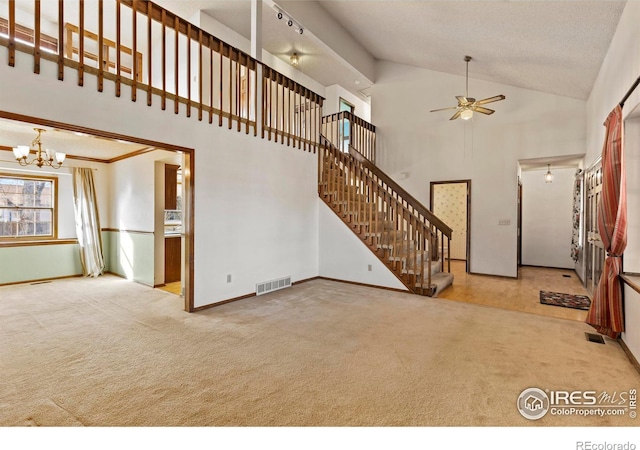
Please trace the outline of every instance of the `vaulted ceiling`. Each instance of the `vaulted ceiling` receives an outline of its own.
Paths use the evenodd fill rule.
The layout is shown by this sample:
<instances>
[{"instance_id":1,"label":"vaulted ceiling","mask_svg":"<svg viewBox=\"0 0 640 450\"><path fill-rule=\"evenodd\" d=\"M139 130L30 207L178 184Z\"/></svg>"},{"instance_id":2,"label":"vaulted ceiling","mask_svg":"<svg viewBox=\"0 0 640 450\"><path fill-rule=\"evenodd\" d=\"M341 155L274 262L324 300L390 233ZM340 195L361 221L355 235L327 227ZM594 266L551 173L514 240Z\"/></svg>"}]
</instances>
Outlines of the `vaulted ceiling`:
<instances>
[{"instance_id":1,"label":"vaulted ceiling","mask_svg":"<svg viewBox=\"0 0 640 450\"><path fill-rule=\"evenodd\" d=\"M595 80L626 3L616 0L574 1L570 0L550 1L430 1L332 0L328 1L274 0L284 10L299 13L319 7L366 51L373 60L385 60L458 75L465 74L464 55L471 55L474 59L470 67L470 77L586 100ZM267 50L287 60L291 51L307 45L309 52L304 72L326 85L341 82L349 89L358 90L368 86L352 86L356 73L345 74L341 67L345 61L330 64L333 53L324 42L314 42L311 37L322 36L321 22L310 24L292 14L312 36L305 41L274 21L272 10L267 6L263 11L264 45ZM244 36L250 37L250 0L218 1L214 0L176 1L164 0L167 7L173 3L185 14L200 9ZM341 49L332 42L328 45L339 55ZM265 5L273 5L274 1L268 0Z\"/></svg>"}]
</instances>

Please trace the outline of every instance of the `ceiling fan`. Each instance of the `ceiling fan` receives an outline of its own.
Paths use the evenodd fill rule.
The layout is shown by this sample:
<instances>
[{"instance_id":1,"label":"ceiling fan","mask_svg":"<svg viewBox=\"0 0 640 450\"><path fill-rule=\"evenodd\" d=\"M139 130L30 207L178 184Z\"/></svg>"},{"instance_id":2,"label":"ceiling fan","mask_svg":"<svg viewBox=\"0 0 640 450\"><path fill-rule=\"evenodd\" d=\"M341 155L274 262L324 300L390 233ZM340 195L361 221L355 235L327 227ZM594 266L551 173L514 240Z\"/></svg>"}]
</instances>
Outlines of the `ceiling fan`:
<instances>
[{"instance_id":1,"label":"ceiling fan","mask_svg":"<svg viewBox=\"0 0 640 450\"><path fill-rule=\"evenodd\" d=\"M464 120L468 120L472 118L474 110L475 111L483 114L490 115L496 111L483 107L482 105L506 99L505 95L500 95L479 100L477 100L468 96L468 81L469 83L468 70L469 62L473 58L470 56L465 56L464 59L466 62L466 96L455 96L458 101L458 106L433 110L430 112L433 112L456 109L457 110L450 120L454 120L460 117Z\"/></svg>"}]
</instances>

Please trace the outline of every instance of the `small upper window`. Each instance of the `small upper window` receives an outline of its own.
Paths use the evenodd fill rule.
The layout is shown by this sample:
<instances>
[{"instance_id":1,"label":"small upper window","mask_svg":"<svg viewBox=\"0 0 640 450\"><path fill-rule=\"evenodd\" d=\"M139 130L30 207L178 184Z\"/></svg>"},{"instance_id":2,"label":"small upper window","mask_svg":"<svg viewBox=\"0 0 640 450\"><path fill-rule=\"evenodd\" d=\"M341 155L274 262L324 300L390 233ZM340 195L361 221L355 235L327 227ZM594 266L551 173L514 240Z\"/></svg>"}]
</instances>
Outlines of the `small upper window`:
<instances>
[{"instance_id":1,"label":"small upper window","mask_svg":"<svg viewBox=\"0 0 640 450\"><path fill-rule=\"evenodd\" d=\"M43 238L56 239L55 217L57 183L57 178L35 177L22 177L4 174L0 174L0 240L6 240Z\"/></svg>"}]
</instances>

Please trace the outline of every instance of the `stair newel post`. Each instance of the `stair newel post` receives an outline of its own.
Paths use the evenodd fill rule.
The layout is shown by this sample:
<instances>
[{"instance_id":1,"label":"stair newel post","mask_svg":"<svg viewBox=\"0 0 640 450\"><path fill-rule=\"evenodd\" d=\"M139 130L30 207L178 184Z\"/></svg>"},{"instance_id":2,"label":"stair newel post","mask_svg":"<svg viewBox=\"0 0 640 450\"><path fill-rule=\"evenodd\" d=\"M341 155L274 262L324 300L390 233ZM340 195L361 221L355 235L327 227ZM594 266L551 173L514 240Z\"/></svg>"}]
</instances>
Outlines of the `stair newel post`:
<instances>
[{"instance_id":1,"label":"stair newel post","mask_svg":"<svg viewBox=\"0 0 640 450\"><path fill-rule=\"evenodd\" d=\"M432 262L432 258L429 254L428 262L427 273L427 287L430 291L431 289L431 276ZM430 247L431 248L433 248L433 242L434 236L433 232L430 231L432 230L427 230L429 231Z\"/></svg>"},{"instance_id":2,"label":"stair newel post","mask_svg":"<svg viewBox=\"0 0 640 450\"><path fill-rule=\"evenodd\" d=\"M367 176L368 191L369 213L367 222L367 226L369 234L369 242L373 247L373 238L371 235L371 226L373 221L374 211L374 199L373 184L371 176Z\"/></svg>"},{"instance_id":3,"label":"stair newel post","mask_svg":"<svg viewBox=\"0 0 640 450\"><path fill-rule=\"evenodd\" d=\"M419 249L419 244L417 230L417 220L414 215L410 215L411 221L412 238L413 246L413 263L414 281L412 285L414 287L418 278L417 256ZM419 274L422 276L422 273Z\"/></svg>"},{"instance_id":4,"label":"stair newel post","mask_svg":"<svg viewBox=\"0 0 640 450\"><path fill-rule=\"evenodd\" d=\"M351 188L353 176L352 175L352 159L345 156L344 163L344 187L342 208L342 212L343 216L347 216L350 209Z\"/></svg>"},{"instance_id":5,"label":"stair newel post","mask_svg":"<svg viewBox=\"0 0 640 450\"><path fill-rule=\"evenodd\" d=\"M451 250L450 239L451 238L447 237L447 242L448 244L447 249L448 247L447 264L447 270L450 274L451 270L451 266L450 268L451 262Z\"/></svg>"},{"instance_id":6,"label":"stair newel post","mask_svg":"<svg viewBox=\"0 0 640 450\"><path fill-rule=\"evenodd\" d=\"M382 230L380 230L380 215L384 210L384 202L382 201L382 197L380 193L380 187L374 178L373 180L375 184L376 192L376 221L375 234L378 244L380 244L382 240ZM380 238L377 237L379 231L380 235Z\"/></svg>"},{"instance_id":7,"label":"stair newel post","mask_svg":"<svg viewBox=\"0 0 640 450\"><path fill-rule=\"evenodd\" d=\"M332 148L332 153L335 157L337 161L336 164L335 169L337 169L336 180L336 212L340 214L342 218L344 215L344 200L346 197L345 188L346 190L346 181L347 177L346 170L346 162L340 157L339 153L336 153L334 148Z\"/></svg>"},{"instance_id":8,"label":"stair newel post","mask_svg":"<svg viewBox=\"0 0 640 450\"><path fill-rule=\"evenodd\" d=\"M392 233L395 226L395 222L393 218L393 210L391 202L391 198L386 189L383 189L384 196L386 205L387 217L386 222L388 222L388 230L383 227L383 231L385 235L385 244L387 248L387 256L392 256L393 244L392 237L391 233Z\"/></svg>"},{"instance_id":9,"label":"stair newel post","mask_svg":"<svg viewBox=\"0 0 640 450\"><path fill-rule=\"evenodd\" d=\"M394 232L395 230L392 249L392 253L394 257L398 257L398 248L400 232L399 229L399 225L398 214L399 212L397 208L398 205L397 200L393 199L393 196L391 196L391 200L395 200L392 205L392 210L394 225ZM394 265L397 271L397 260Z\"/></svg>"},{"instance_id":10,"label":"stair newel post","mask_svg":"<svg viewBox=\"0 0 640 450\"><path fill-rule=\"evenodd\" d=\"M336 142L338 142L338 147L342 153L345 151L344 146L344 136L342 136L344 132L344 122L343 115L339 113L337 120L338 127L337 128L337 138Z\"/></svg>"},{"instance_id":11,"label":"stair newel post","mask_svg":"<svg viewBox=\"0 0 640 450\"><path fill-rule=\"evenodd\" d=\"M343 195L344 188L343 169L342 170L343 164L343 155L338 153L336 156L336 167L335 165L336 173L336 205L338 210L340 207L340 202Z\"/></svg>"},{"instance_id":12,"label":"stair newel post","mask_svg":"<svg viewBox=\"0 0 640 450\"><path fill-rule=\"evenodd\" d=\"M407 223L406 210L402 204L401 210L401 220L400 224L402 229L402 235L406 237L404 239L402 242L402 252L400 260L400 267L401 271L405 272L405 276L408 281L409 277L409 260L408 256L409 254L409 243L407 229Z\"/></svg>"},{"instance_id":13,"label":"stair newel post","mask_svg":"<svg viewBox=\"0 0 640 450\"><path fill-rule=\"evenodd\" d=\"M363 166L360 164L358 164L358 188L359 192L358 199L358 207L357 211L358 219L358 228L361 233L362 229L362 224L364 221L365 216L364 211L365 207L364 202L366 198L365 196L366 194L364 187L363 172Z\"/></svg>"},{"instance_id":14,"label":"stair newel post","mask_svg":"<svg viewBox=\"0 0 640 450\"><path fill-rule=\"evenodd\" d=\"M333 152L329 152L328 171L327 176L328 174L328 180L327 184L328 192L328 200L333 208L333 201L334 179L334 172L333 168L334 162L334 157Z\"/></svg>"},{"instance_id":15,"label":"stair newel post","mask_svg":"<svg viewBox=\"0 0 640 450\"><path fill-rule=\"evenodd\" d=\"M444 234L441 230L439 239L440 243L440 254L441 270L444 270Z\"/></svg>"},{"instance_id":16,"label":"stair newel post","mask_svg":"<svg viewBox=\"0 0 640 450\"><path fill-rule=\"evenodd\" d=\"M317 175L318 189L318 193L321 197L322 195L322 185L323 181L322 176L323 175L324 163L325 163L323 154L324 152L322 147L320 147L318 151L318 169Z\"/></svg>"},{"instance_id":17,"label":"stair newel post","mask_svg":"<svg viewBox=\"0 0 640 450\"><path fill-rule=\"evenodd\" d=\"M425 256L430 257L426 250L428 248L426 240L427 240L427 236L425 232L425 227L423 222L421 221L418 229L420 246L423 256L421 259L420 277L419 282L420 286L421 294L424 294L425 266Z\"/></svg>"}]
</instances>

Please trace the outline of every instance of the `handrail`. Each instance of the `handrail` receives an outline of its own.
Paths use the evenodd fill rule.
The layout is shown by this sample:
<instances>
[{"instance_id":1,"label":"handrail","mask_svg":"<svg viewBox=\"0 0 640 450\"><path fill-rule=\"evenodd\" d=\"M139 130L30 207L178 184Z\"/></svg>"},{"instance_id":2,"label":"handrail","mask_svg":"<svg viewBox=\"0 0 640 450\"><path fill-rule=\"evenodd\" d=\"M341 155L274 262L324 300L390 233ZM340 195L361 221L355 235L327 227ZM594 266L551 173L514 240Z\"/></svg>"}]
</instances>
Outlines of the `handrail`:
<instances>
[{"instance_id":1,"label":"handrail","mask_svg":"<svg viewBox=\"0 0 640 450\"><path fill-rule=\"evenodd\" d=\"M372 250L405 286L415 293L433 292L432 277L432 264L437 237L432 228L432 224L426 222L401 198L392 194L366 166L347 153L343 152L329 141L326 137L321 135L319 150L319 195Z\"/></svg>"},{"instance_id":2,"label":"handrail","mask_svg":"<svg viewBox=\"0 0 640 450\"><path fill-rule=\"evenodd\" d=\"M322 132L335 146L346 153L350 145L354 147L364 156L375 164L376 127L370 123L348 111L342 111L340 112L328 115L322 118Z\"/></svg>"},{"instance_id":3,"label":"handrail","mask_svg":"<svg viewBox=\"0 0 640 450\"><path fill-rule=\"evenodd\" d=\"M420 214L425 217L428 221L442 232L446 236L451 240L452 229L436 216L383 171L373 164L359 152L354 147L350 146L349 151L350 155L355 159L361 163L393 191L394 191L408 203Z\"/></svg>"}]
</instances>

